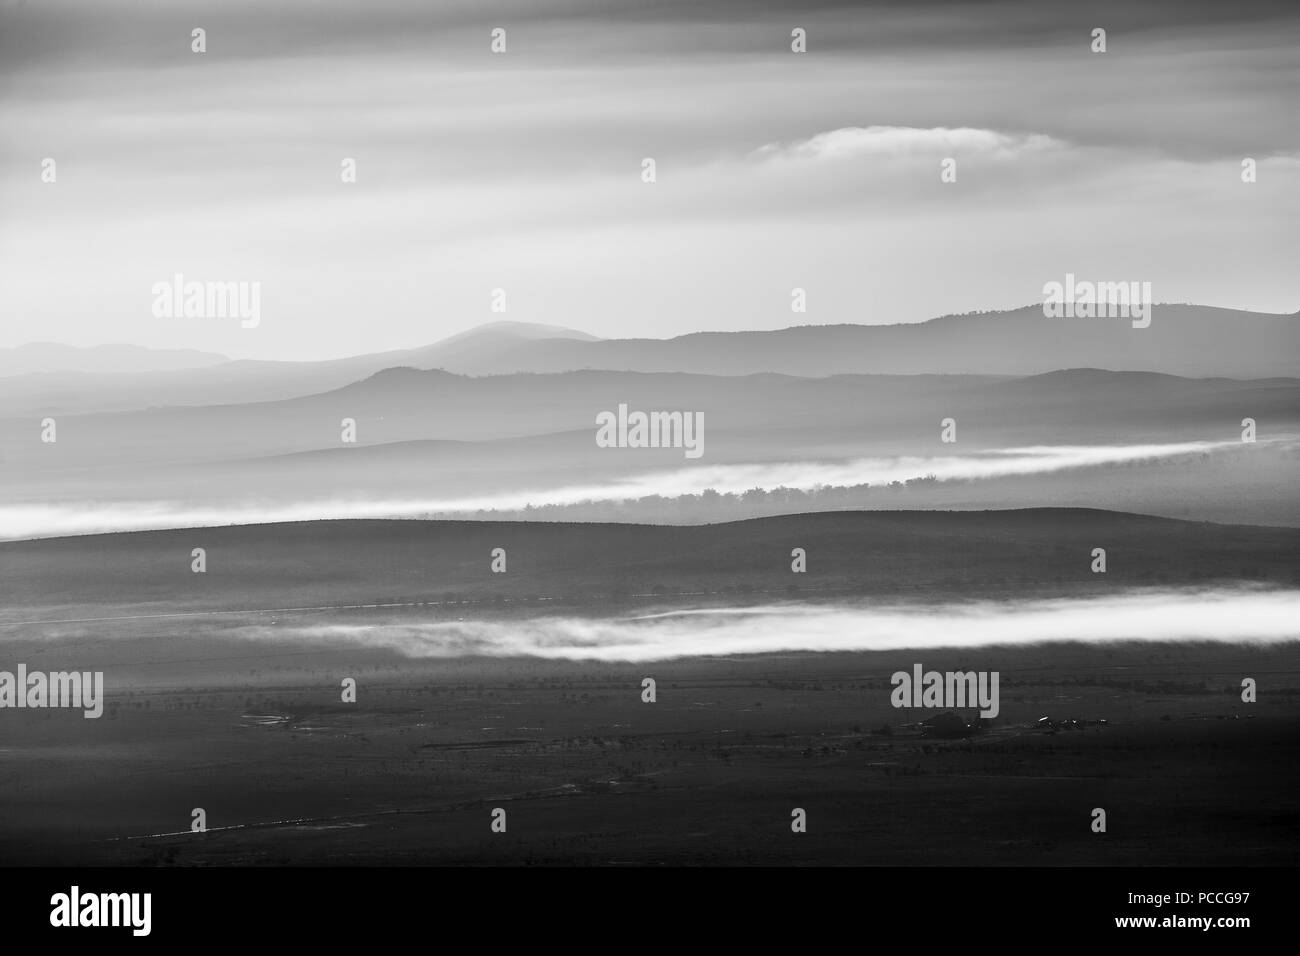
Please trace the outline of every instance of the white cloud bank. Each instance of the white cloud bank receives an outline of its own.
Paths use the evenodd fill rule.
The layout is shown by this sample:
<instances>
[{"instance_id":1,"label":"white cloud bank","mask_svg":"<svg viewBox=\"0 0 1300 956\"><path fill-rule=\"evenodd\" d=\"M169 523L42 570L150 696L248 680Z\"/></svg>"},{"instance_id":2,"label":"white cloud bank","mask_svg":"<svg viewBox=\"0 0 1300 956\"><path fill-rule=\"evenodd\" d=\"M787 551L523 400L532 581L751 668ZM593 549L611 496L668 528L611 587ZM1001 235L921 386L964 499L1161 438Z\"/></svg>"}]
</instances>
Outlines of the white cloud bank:
<instances>
[{"instance_id":1,"label":"white cloud bank","mask_svg":"<svg viewBox=\"0 0 1300 956\"><path fill-rule=\"evenodd\" d=\"M754 152L754 157L769 160L801 160L808 161L853 159L869 157L909 158L931 154L942 157L976 156L1009 159L1060 148L1066 145L1045 134L1011 134L994 130L965 127L952 128L942 127L926 128L874 125L867 127L845 127L817 134L809 138L788 144L768 143Z\"/></svg>"},{"instance_id":2,"label":"white cloud bank","mask_svg":"<svg viewBox=\"0 0 1300 956\"><path fill-rule=\"evenodd\" d=\"M400 624L241 628L233 633L251 640L300 640L390 648L411 658L478 656L640 662L679 658L785 652L827 652L1015 646L1067 642L1098 643L1126 641L1249 643L1269 644L1300 640L1300 591L1202 590L1138 591L1087 599L956 603L946 605L784 606L693 610L615 619L552 617L503 621L465 621Z\"/></svg>"},{"instance_id":3,"label":"white cloud bank","mask_svg":"<svg viewBox=\"0 0 1300 956\"><path fill-rule=\"evenodd\" d=\"M933 475L940 481L975 481L1146 461L1168 460L1242 446L1237 442L1188 442L1178 443L1104 446L1026 446L963 455L883 457L838 461L703 465L646 473L601 484L528 489L467 498L390 499L369 494L356 500L235 500L202 505L171 501L33 504L0 506L0 539L154 529L334 519L413 517L429 513L450 514L596 502L622 501L655 495L670 497L700 493L710 488L720 493L740 493L753 488L774 489L780 487L806 490L828 485L879 485Z\"/></svg>"}]
</instances>

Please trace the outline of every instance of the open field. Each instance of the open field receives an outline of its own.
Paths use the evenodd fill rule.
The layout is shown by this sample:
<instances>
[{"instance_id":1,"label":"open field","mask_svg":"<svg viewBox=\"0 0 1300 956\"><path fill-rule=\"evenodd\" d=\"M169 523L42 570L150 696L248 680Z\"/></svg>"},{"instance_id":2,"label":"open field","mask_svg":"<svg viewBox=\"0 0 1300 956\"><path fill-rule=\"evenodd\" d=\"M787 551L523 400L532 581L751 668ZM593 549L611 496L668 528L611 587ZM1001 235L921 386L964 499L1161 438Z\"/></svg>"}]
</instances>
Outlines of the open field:
<instances>
[{"instance_id":1,"label":"open field","mask_svg":"<svg viewBox=\"0 0 1300 956\"><path fill-rule=\"evenodd\" d=\"M524 660L399 661L386 654L265 655L202 664L225 673L216 687L148 686L116 691L104 719L85 721L77 711L6 713L0 781L0 859L16 864L736 863L977 864L1295 864L1300 857L1295 796L1300 753L1300 679L1293 649L1128 646L1000 650L924 655L926 666L1001 669L1003 707L991 730L962 742L925 739L888 702L890 672L910 667L914 653L789 655L665 662L643 667ZM1033 726L1040 716L1108 721L1107 725L1051 734ZM1234 688L1240 674L1254 675L1263 689L1258 705L1241 705ZM358 703L339 703L338 676L358 677ZM1100 805L1110 814L1107 834L1089 832L1090 811ZM651 673L659 683L656 704L640 702L640 680ZM194 807L205 808L211 833L186 833ZM808 833L789 832L793 807L808 811ZM490 833L490 810L507 809L508 832Z\"/></svg>"},{"instance_id":2,"label":"open field","mask_svg":"<svg viewBox=\"0 0 1300 956\"><path fill-rule=\"evenodd\" d=\"M827 864L1279 864L1300 861L1300 672L1294 644L1129 641L704 656L636 662L416 653L379 635L437 625L525 628L559 615L591 620L693 608L872 606L881 599L919 606L973 599L1087 598L1149 585L1180 589L1243 584L1295 588L1298 531L1194 524L1103 512L1054 510L994 513L854 513L789 517L700 528L484 523L348 522L185 530L0 544L5 589L1 668L104 670L108 689L104 717L87 721L77 709L0 711L0 860L14 864ZM936 713L892 708L889 676L918 662L938 670L997 670L1001 675L1001 713L968 740L922 738L917 722ZM1091 547L1108 547L1108 574L1088 572ZM791 575L789 550L808 548L809 573ZM489 572L490 548L508 548L508 573ZM190 573L190 548L207 547L208 572ZM1090 723L1056 733L1037 723L1041 717ZM1259 702L1241 703L1241 678L1258 681ZM1089 831L1092 808L1108 810L1108 832ZM210 832L189 833L192 809L202 807ZM808 832L790 832L792 808L807 810ZM492 808L507 810L507 833L490 832ZM357 680L357 702L340 701L342 678ZM657 701L641 701L642 678L657 680Z\"/></svg>"}]
</instances>

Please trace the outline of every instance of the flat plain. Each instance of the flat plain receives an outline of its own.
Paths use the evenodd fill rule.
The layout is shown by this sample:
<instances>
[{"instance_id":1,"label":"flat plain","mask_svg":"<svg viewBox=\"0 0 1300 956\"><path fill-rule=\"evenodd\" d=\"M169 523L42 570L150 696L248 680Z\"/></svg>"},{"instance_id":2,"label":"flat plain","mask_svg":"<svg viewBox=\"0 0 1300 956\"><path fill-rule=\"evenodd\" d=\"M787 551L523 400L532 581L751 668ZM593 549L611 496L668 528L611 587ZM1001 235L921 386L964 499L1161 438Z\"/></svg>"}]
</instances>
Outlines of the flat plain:
<instances>
[{"instance_id":1,"label":"flat plain","mask_svg":"<svg viewBox=\"0 0 1300 956\"><path fill-rule=\"evenodd\" d=\"M0 544L6 595L0 631L5 668L104 670L108 687L105 716L91 721L72 709L0 712L0 860L12 864L828 864L1293 865L1299 859L1300 674L1293 644L1126 641L701 656L639 662L502 656L366 639L367 629L422 635L427 625L526 627L558 617L591 621L702 609L869 607L884 601L922 606L972 599L1014 603L1156 587L1196 594L1207 587L1294 588L1300 571L1300 531L1214 525L1094 511L818 513L702 527L451 522L326 522L148 532ZM918 721L934 714L891 708L889 675L919 662L940 670L999 670L1002 712L965 740L923 737ZM1108 547L1108 574L1089 573L1089 551ZM507 548L508 573L489 572L491 548ZM790 574L791 548L807 549L809 572ZM1242 677L1258 681L1258 702L1240 701ZM190 571L192 547L206 548L207 573ZM1093 808L1107 809L1107 833L1090 831ZM342 678L357 680L357 702L341 702ZM807 833L791 833L792 809L807 811ZM204 808L208 832L190 832L193 809ZM506 810L506 833L491 832L491 810ZM643 678L656 679L655 703L641 701Z\"/></svg>"}]
</instances>

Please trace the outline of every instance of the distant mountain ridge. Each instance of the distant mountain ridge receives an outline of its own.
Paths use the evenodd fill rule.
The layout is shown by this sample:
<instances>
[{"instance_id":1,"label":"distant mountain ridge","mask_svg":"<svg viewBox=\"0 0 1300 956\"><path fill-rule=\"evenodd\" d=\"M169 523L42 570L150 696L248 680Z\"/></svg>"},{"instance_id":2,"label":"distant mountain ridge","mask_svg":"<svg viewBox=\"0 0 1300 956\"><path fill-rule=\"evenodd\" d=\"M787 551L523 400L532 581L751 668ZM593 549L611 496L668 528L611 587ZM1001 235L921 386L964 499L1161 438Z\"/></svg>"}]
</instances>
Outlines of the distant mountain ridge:
<instances>
[{"instance_id":1,"label":"distant mountain ridge","mask_svg":"<svg viewBox=\"0 0 1300 956\"><path fill-rule=\"evenodd\" d=\"M691 511L692 520L805 506L781 488L847 487L850 498L818 499L816 506L887 508L908 504L963 509L1030 503L1080 503L1244 523L1300 525L1293 500L1300 446L1300 379L1191 379L1156 373L1074 369L1026 377L955 375L841 375L813 378L768 373L738 376L602 371L465 376L438 369L392 367L326 391L279 400L58 415L58 443L39 441L40 417L0 416L0 536L24 537L70 528L129 527L138 522L237 521L273 516L405 514L439 510L433 502L473 500L479 508L567 507L594 495L599 501L587 512L546 513L553 521L619 518L617 500L662 496L646 519L679 521L682 497L709 487L744 494L740 511L721 504ZM596 440L599 415L620 407L689 411L701 416L704 462L687 460L682 445L605 447ZM937 470L946 476L896 497L888 484L925 479ZM1258 423L1258 442L1242 442L1245 419ZM958 430L957 444L944 443L941 432L950 418Z\"/></svg>"},{"instance_id":2,"label":"distant mountain ridge","mask_svg":"<svg viewBox=\"0 0 1300 956\"><path fill-rule=\"evenodd\" d=\"M840 374L974 374L1023 376L1082 366L1122 371L1150 371L1182 376L1244 378L1293 377L1300 373L1300 314L1275 315L1188 305L1155 305L1150 328L1135 328L1125 319L1048 319L1037 305L1011 311L947 316L919 323L884 325L808 325L768 331L698 332L667 339L541 339L500 343L495 349L454 356L441 354L435 344L424 356L449 371L465 374L504 374L514 372L556 372L586 369L737 375L770 372L812 377Z\"/></svg>"},{"instance_id":3,"label":"distant mountain ridge","mask_svg":"<svg viewBox=\"0 0 1300 956\"><path fill-rule=\"evenodd\" d=\"M1300 377L1300 314L1278 315L1191 305L1154 305L1148 328L1133 328L1128 319L1050 319L1035 305L1011 311L947 316L909 325L808 325L768 331L698 332L666 339L600 339L572 329L497 321L422 347L316 362L237 360L195 368L144 371L128 376L69 371L51 375L0 377L0 404L15 414L124 409L163 405L210 405L282 400L340 388L392 367L435 369L475 376L596 370L734 376L767 373L813 378L847 374L1028 376L1081 367L1193 377L1252 379Z\"/></svg>"}]
</instances>

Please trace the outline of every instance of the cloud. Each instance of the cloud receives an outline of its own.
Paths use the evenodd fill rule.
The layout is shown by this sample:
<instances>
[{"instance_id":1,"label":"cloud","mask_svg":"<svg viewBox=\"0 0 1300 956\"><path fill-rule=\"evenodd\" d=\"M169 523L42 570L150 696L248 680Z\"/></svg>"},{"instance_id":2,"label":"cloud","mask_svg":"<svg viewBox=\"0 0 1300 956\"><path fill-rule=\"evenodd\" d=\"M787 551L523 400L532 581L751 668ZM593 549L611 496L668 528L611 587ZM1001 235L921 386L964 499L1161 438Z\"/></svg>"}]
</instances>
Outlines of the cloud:
<instances>
[{"instance_id":1,"label":"cloud","mask_svg":"<svg viewBox=\"0 0 1300 956\"><path fill-rule=\"evenodd\" d=\"M441 515L503 509L631 500L656 495L667 497L699 494L709 489L722 493L740 493L753 488L813 489L825 485L880 485L933 475L940 481L977 481L1160 460L1243 448L1241 441L1101 446L1038 446L998 449L964 455L875 457L837 461L778 462L689 466L644 473L599 484L538 487L466 498L391 499L371 495L351 500L234 500L198 504L180 501L155 501L123 503L53 503L0 506L0 539L120 531L333 519L416 517L436 513Z\"/></svg>"},{"instance_id":2,"label":"cloud","mask_svg":"<svg viewBox=\"0 0 1300 956\"><path fill-rule=\"evenodd\" d=\"M695 657L784 652L835 652L1019 646L1066 642L1099 643L1133 641L1247 644L1300 641L1300 591L1268 591L1245 589L1132 591L1098 598L1008 602L977 602L936 605L776 606L691 610L623 618L595 619L548 617L522 621L465 621L406 624L251 627L235 629L232 635L254 641L281 642L292 640L389 648L411 658L477 656L639 662Z\"/></svg>"},{"instance_id":3,"label":"cloud","mask_svg":"<svg viewBox=\"0 0 1300 956\"><path fill-rule=\"evenodd\" d=\"M854 160L867 157L912 158L929 154L939 157L972 155L1002 159L1013 159L1021 155L1062 148L1065 144L1043 134L1010 134L988 129L934 127L871 126L867 127L846 127L821 133L789 144L771 143L762 146L752 154L756 158L773 161L827 161Z\"/></svg>"}]
</instances>

